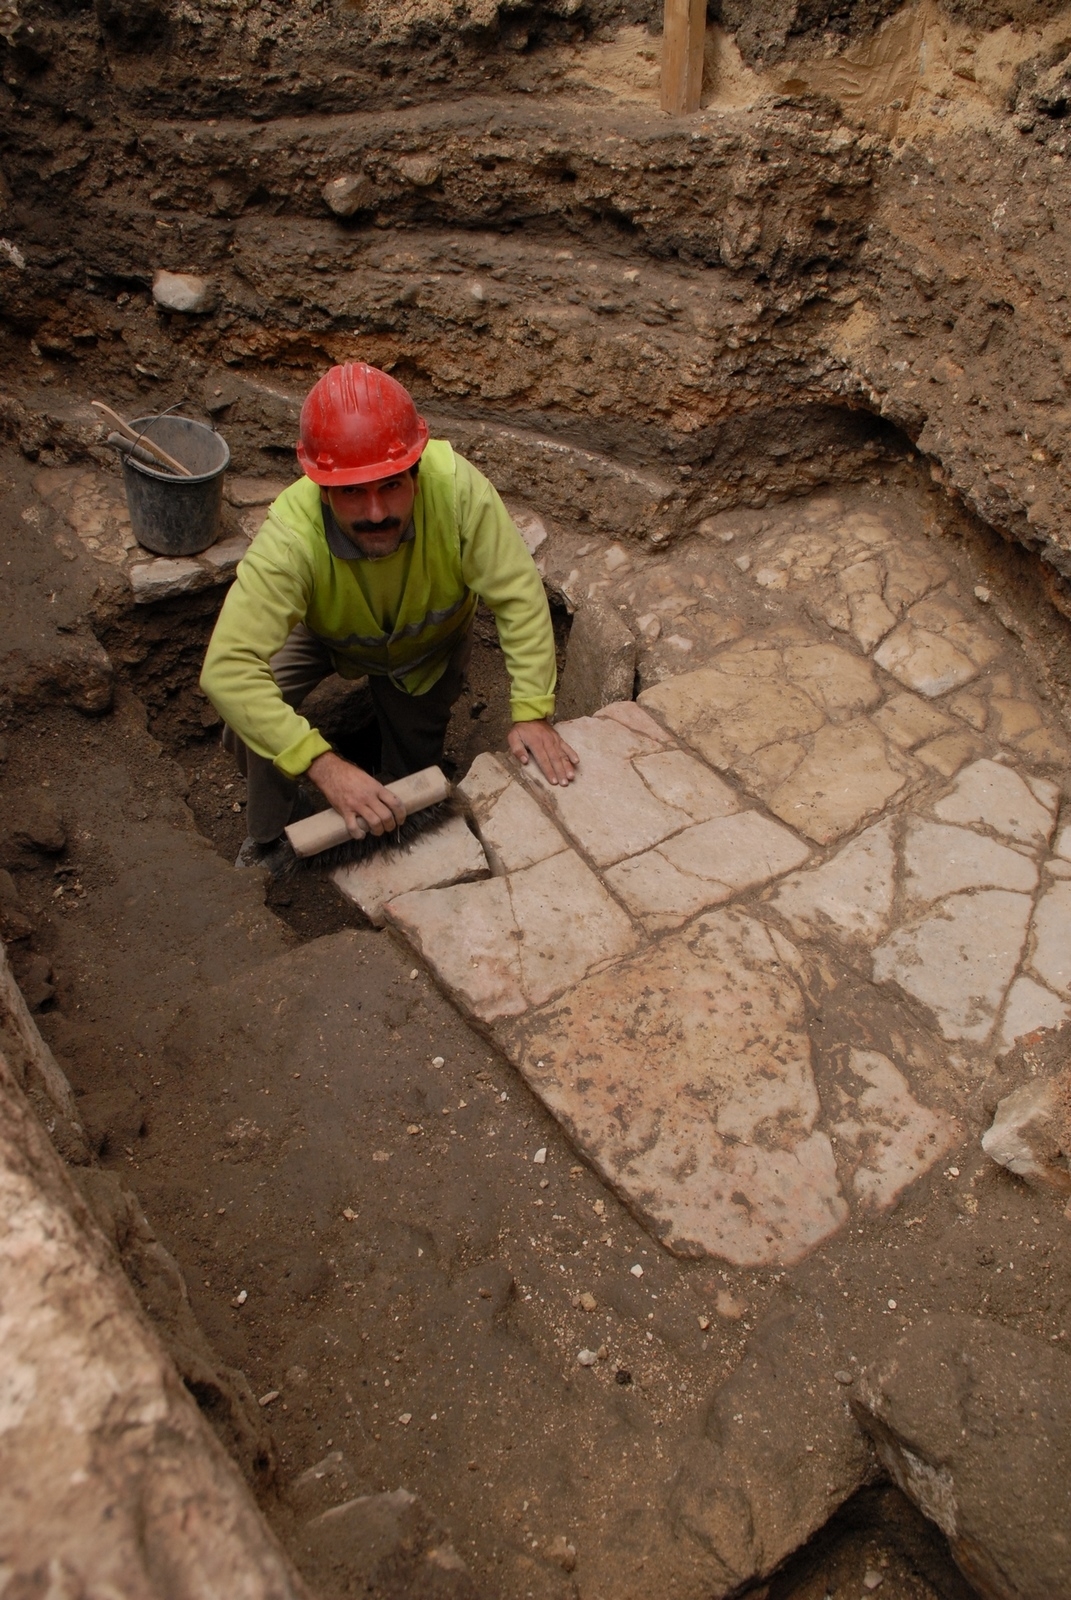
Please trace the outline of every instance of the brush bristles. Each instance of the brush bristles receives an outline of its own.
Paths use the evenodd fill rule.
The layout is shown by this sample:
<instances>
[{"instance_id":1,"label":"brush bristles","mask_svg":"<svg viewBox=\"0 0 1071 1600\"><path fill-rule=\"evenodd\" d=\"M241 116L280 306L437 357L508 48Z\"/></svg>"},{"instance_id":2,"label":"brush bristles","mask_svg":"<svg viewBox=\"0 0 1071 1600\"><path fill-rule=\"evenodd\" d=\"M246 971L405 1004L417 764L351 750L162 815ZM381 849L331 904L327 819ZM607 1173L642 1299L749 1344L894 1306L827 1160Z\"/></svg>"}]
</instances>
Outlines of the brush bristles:
<instances>
[{"instance_id":1,"label":"brush bristles","mask_svg":"<svg viewBox=\"0 0 1071 1600\"><path fill-rule=\"evenodd\" d=\"M369 834L361 840L351 839L315 855L303 858L295 856L285 875L310 869L325 875L343 866L353 865L385 851L407 851L417 838L439 826L450 817L459 813L461 808L452 797L413 813L399 828L380 836Z\"/></svg>"}]
</instances>

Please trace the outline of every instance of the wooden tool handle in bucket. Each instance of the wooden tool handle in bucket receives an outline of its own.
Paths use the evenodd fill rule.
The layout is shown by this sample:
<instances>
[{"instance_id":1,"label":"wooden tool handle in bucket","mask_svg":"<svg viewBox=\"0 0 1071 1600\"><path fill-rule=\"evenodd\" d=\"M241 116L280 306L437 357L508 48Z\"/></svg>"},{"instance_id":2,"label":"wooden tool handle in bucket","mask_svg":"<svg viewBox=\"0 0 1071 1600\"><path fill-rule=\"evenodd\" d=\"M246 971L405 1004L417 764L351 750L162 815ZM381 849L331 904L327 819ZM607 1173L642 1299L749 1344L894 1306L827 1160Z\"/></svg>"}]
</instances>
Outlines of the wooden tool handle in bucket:
<instances>
[{"instance_id":1,"label":"wooden tool handle in bucket","mask_svg":"<svg viewBox=\"0 0 1071 1600\"><path fill-rule=\"evenodd\" d=\"M284 831L296 855L300 858L306 858L338 846L354 837L339 814L331 808L289 825ZM391 783L388 788L402 803L408 815L445 800L450 792L449 782L439 767L433 766ZM363 822L360 837L365 837L370 830Z\"/></svg>"}]
</instances>

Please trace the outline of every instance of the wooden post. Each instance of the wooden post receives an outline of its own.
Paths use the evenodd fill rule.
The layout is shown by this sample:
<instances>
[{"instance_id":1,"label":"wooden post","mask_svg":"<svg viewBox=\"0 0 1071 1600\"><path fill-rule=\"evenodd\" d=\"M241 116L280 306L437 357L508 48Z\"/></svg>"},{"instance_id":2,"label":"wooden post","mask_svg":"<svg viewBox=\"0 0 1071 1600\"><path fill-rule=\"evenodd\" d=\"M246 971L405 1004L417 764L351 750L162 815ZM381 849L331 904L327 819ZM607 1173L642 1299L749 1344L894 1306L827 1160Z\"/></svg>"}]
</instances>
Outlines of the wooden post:
<instances>
[{"instance_id":1,"label":"wooden post","mask_svg":"<svg viewBox=\"0 0 1071 1600\"><path fill-rule=\"evenodd\" d=\"M706 0L664 0L664 20L661 71L661 109L672 114L686 114L699 110L702 86L706 18Z\"/></svg>"}]
</instances>

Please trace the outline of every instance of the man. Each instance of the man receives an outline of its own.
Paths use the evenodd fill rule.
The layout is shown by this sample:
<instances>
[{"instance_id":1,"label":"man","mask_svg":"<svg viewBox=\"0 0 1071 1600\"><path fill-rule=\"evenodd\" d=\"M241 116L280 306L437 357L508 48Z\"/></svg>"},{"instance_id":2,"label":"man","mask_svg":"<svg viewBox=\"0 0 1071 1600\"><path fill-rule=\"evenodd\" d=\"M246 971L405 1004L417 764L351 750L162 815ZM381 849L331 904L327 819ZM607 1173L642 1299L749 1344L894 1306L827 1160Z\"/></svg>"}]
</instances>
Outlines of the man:
<instances>
[{"instance_id":1,"label":"man","mask_svg":"<svg viewBox=\"0 0 1071 1600\"><path fill-rule=\"evenodd\" d=\"M432 440L407 391L386 373L359 363L334 367L313 387L302 408L297 455L306 475L278 497L241 563L214 630L201 677L202 687L227 724L226 739L248 781L247 834L236 865L280 866L285 849L283 830L294 814L300 777L307 775L356 835L361 821L379 836L404 822L405 810L386 784L441 760L450 710L462 689L477 601L482 598L494 614L511 684L510 751L524 765L531 757L551 784L570 783L578 758L551 725L556 677L554 642L547 599L530 555L493 486L443 440ZM334 670L346 678L367 678L382 739L382 770L378 778L339 756L297 709L316 684Z\"/></svg>"}]
</instances>

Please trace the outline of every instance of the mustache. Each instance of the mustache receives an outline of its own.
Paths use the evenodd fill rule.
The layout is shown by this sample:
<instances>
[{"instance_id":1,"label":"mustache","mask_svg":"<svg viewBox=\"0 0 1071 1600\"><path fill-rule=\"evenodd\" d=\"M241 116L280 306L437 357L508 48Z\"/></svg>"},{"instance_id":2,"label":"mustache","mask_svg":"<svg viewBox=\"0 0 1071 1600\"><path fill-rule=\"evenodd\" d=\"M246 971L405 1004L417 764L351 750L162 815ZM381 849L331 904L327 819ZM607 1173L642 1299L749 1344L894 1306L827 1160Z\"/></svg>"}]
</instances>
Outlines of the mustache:
<instances>
[{"instance_id":1,"label":"mustache","mask_svg":"<svg viewBox=\"0 0 1071 1600\"><path fill-rule=\"evenodd\" d=\"M376 533L396 530L401 528L401 520L397 517L389 517L378 522L363 520L355 521L349 524L350 532L355 533Z\"/></svg>"}]
</instances>

